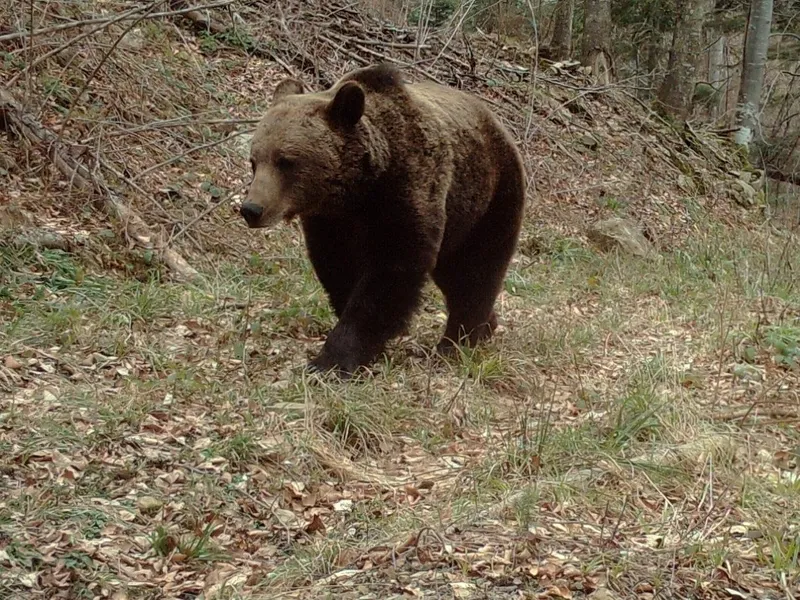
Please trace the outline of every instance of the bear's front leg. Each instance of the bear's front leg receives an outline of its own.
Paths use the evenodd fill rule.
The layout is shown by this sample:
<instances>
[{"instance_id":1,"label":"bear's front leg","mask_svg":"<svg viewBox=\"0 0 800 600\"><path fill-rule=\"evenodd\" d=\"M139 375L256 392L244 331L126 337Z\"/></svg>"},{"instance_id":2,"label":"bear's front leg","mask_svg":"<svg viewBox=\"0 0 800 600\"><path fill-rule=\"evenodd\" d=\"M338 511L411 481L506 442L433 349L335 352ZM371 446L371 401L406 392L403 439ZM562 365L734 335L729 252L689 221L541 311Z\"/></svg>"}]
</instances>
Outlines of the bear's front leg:
<instances>
[{"instance_id":1,"label":"bear's front leg","mask_svg":"<svg viewBox=\"0 0 800 600\"><path fill-rule=\"evenodd\" d=\"M356 219L347 217L304 216L301 221L309 257L317 277L328 295L336 317L341 318L350 296L360 277L363 260L362 224Z\"/></svg>"},{"instance_id":2,"label":"bear's front leg","mask_svg":"<svg viewBox=\"0 0 800 600\"><path fill-rule=\"evenodd\" d=\"M427 274L425 270L409 270L405 268L386 268L368 272L361 278L352 293L338 323L330 333L320 354L308 364L311 370L320 371L336 370L347 377L360 367L369 365L383 349L387 341L401 333L408 324L418 304Z\"/></svg>"}]
</instances>

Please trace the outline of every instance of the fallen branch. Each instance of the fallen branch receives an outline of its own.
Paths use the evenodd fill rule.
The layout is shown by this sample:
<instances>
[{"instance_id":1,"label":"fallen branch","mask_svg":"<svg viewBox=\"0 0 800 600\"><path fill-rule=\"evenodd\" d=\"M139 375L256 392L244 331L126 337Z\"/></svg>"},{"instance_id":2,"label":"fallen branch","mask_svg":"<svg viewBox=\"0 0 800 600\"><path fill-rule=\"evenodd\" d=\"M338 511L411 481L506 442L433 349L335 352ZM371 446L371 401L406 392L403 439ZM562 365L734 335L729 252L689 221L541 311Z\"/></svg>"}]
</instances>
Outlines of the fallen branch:
<instances>
[{"instance_id":1,"label":"fallen branch","mask_svg":"<svg viewBox=\"0 0 800 600\"><path fill-rule=\"evenodd\" d=\"M99 17L80 21L76 21L39 29L33 31L33 35L37 37L53 33L70 29L99 24L109 24L126 20L131 18L135 18L134 14L144 9L146 7L137 7L119 15L114 15L106 17ZM188 7L180 9L148 14L144 19L154 19L162 17L171 17L229 5L234 0L226 0L206 5ZM0 35L0 42L9 41L30 36L30 32L26 30L7 34Z\"/></svg>"},{"instance_id":2,"label":"fallen branch","mask_svg":"<svg viewBox=\"0 0 800 600\"><path fill-rule=\"evenodd\" d=\"M77 187L88 191L96 190L104 197L106 209L124 224L126 234L143 247L159 252L163 261L179 278L191 281L199 278L199 274L181 255L164 244L160 237L152 232L138 214L125 204L120 197L86 167L64 151L56 135L35 121L31 116L24 113L20 105L6 88L0 86L0 111L9 125L50 159L62 173L69 178Z\"/></svg>"},{"instance_id":3,"label":"fallen branch","mask_svg":"<svg viewBox=\"0 0 800 600\"><path fill-rule=\"evenodd\" d=\"M32 231L26 231L17 235L11 240L11 244L15 247L19 248L32 247L37 249L60 250L64 252L72 252L76 245L76 241L56 232L34 230Z\"/></svg>"},{"instance_id":4,"label":"fallen branch","mask_svg":"<svg viewBox=\"0 0 800 600\"><path fill-rule=\"evenodd\" d=\"M117 38L108 50L105 51L103 56L90 75L85 80L77 95L73 97L63 121L61 125L63 133L69 123L74 109L85 92L100 70L122 40L127 34L134 27L144 18L152 12L158 6L159 2L157 1L152 3L145 13L132 20Z\"/></svg>"},{"instance_id":5,"label":"fallen branch","mask_svg":"<svg viewBox=\"0 0 800 600\"><path fill-rule=\"evenodd\" d=\"M191 24L194 33L199 33L210 31L215 34L222 34L228 30L227 26L214 20L211 15L206 15L197 10L182 13L182 17ZM302 71L307 71L310 66L318 80L327 86L332 85L333 81L327 74L322 72L318 67L315 60L301 48L297 47L288 36L287 40L300 54L300 61L296 66ZM291 76L297 75L289 64L275 52L262 44L256 44L247 51L251 55L274 61L278 64ZM178 6L186 0L173 0L173 6ZM297 64L297 60L290 60Z\"/></svg>"},{"instance_id":6,"label":"fallen branch","mask_svg":"<svg viewBox=\"0 0 800 600\"><path fill-rule=\"evenodd\" d=\"M688 135L691 135L692 140L699 146L707 151L716 159L720 166L720 168L728 168L733 162L728 158L723 156L718 152L704 139L696 133L687 121L685 127L687 135L686 137L687 145L689 145ZM710 162L706 153L701 150L700 154Z\"/></svg>"},{"instance_id":7,"label":"fallen branch","mask_svg":"<svg viewBox=\"0 0 800 600\"><path fill-rule=\"evenodd\" d=\"M35 67L70 47L117 22L131 18L135 18L135 15L147 9L147 5L126 11L88 31L69 40L52 50L39 57L30 63L23 69L15 75L9 79L6 85L11 89L18 79L28 72L32 72Z\"/></svg>"},{"instance_id":8,"label":"fallen branch","mask_svg":"<svg viewBox=\"0 0 800 600\"><path fill-rule=\"evenodd\" d=\"M180 15L193 22L198 30L203 31L209 31L215 34L221 34L228 30L226 26L213 20L210 14L206 16L201 9L201 6L194 10L187 10ZM171 8L176 9L184 8L186 4L186 0L171 0L170 3Z\"/></svg>"},{"instance_id":9,"label":"fallen branch","mask_svg":"<svg viewBox=\"0 0 800 600\"><path fill-rule=\"evenodd\" d=\"M714 418L723 421L743 421L752 415L754 419L771 419L779 421L794 420L800 418L800 415L795 407L791 406L771 406L763 407L759 410L752 406L743 408L733 409L726 411L722 411L714 415Z\"/></svg>"},{"instance_id":10,"label":"fallen branch","mask_svg":"<svg viewBox=\"0 0 800 600\"><path fill-rule=\"evenodd\" d=\"M195 146L183 152L157 164L153 165L131 178L131 181L136 181L153 172L180 160L193 153L216 146L220 145L236 137L252 133L255 129L250 127L249 129L238 131L231 134L222 139Z\"/></svg>"},{"instance_id":11,"label":"fallen branch","mask_svg":"<svg viewBox=\"0 0 800 600\"><path fill-rule=\"evenodd\" d=\"M788 173L778 168L770 166L766 166L766 173L769 178L794 185L800 185L800 174L794 173Z\"/></svg>"}]
</instances>

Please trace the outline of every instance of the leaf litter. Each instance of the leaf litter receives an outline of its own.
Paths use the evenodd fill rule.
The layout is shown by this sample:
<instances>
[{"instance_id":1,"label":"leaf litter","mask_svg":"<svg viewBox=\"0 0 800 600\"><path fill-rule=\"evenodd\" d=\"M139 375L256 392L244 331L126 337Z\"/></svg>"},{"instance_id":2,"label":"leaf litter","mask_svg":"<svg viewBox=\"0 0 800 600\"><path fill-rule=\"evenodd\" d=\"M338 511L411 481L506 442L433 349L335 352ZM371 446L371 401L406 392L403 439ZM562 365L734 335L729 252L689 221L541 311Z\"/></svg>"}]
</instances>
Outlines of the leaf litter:
<instances>
[{"instance_id":1,"label":"leaf litter","mask_svg":"<svg viewBox=\"0 0 800 600\"><path fill-rule=\"evenodd\" d=\"M752 332L754 323L797 324L797 297L786 302L709 281L687 267L676 283L656 265L607 262L580 246L586 221L615 212L619 199L669 253L700 230L681 185L719 221L749 226L730 202L709 204L699 189L725 189L730 165L707 161L622 93L583 94L584 75L542 73L535 93L510 81L488 56L505 55L511 65L515 50L486 35L474 40L482 70L505 85L489 86L487 77L463 76L467 48L432 35L427 57L442 53L449 60L409 69L408 78L453 79L491 101L519 138L535 187L512 281L499 303L505 324L491 348L442 367L407 347L433 344L443 316L432 292L411 336L391 345L397 363L379 367L375 380L349 387L306 381L296 371L333 321L305 260L296 226L260 236L243 236L234 210L247 173L242 141L193 124L172 129L157 124L189 111L193 119L254 119L289 66L315 87L374 57L360 40L368 36L385 55L405 63L409 57L391 44L413 43L417 31L386 25L347 5L284 2L282 24L246 4L235 8L252 30L263 31L278 59L266 60L161 23L137 41L136 60L117 54L91 85L94 99L121 117L101 120L80 103L63 135L76 149L83 140L119 174L114 183L132 189L131 203L154 224L174 231L221 203L175 240L183 253L210 275L206 290L168 282L145 255L107 232L108 224L80 208L86 201L46 164L18 159L39 174L11 173L11 196L38 228L73 241L71 252L2 245L3 271L17 284L10 298L0 295L3 328L0 337L0 588L8 597L223 598L235 591L245 597L316 597L599 598L634 597L775 598L799 593L792 541L797 535L796 459L797 373L790 368L791 346L778 350ZM47 105L41 120L60 131L63 113ZM102 46L82 45L87 60L98 60ZM529 103L536 115L532 135L523 122ZM61 206L46 201L53 188L64 194ZM152 167L190 150L176 166ZM598 153L580 141L588 128ZM726 305L719 299L724 292L738 294ZM132 73L147 89L131 89ZM191 150L210 141L221 143L206 150ZM680 304L692 292L697 305ZM39 73L30 85L44 89Z\"/></svg>"}]
</instances>

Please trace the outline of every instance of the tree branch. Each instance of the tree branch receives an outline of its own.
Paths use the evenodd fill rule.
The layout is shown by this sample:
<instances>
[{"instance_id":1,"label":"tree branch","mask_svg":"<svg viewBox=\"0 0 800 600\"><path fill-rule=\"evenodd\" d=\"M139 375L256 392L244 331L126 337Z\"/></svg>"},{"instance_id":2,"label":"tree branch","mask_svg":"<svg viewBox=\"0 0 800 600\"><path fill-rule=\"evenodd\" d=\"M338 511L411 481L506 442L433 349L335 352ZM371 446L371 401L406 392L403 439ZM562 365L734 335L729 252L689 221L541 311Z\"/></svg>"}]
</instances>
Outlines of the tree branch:
<instances>
[{"instance_id":1,"label":"tree branch","mask_svg":"<svg viewBox=\"0 0 800 600\"><path fill-rule=\"evenodd\" d=\"M772 166L766 166L765 169L767 177L795 185L800 185L800 173L787 173L776 167Z\"/></svg>"},{"instance_id":2,"label":"tree branch","mask_svg":"<svg viewBox=\"0 0 800 600\"><path fill-rule=\"evenodd\" d=\"M79 21L72 22L40 29L34 30L33 35L37 36L95 24L108 24L133 18L132 15L144 9L144 7L138 7L121 14L127 15L121 19L117 16L101 17ZM153 19L163 17L172 17L194 12L227 6L231 4L234 0L226 0L206 5L196 6L175 10L160 12L151 14L145 17L145 19ZM9 41L30 36L32 34L28 31L20 31L12 33L0 35L0 42Z\"/></svg>"},{"instance_id":3,"label":"tree branch","mask_svg":"<svg viewBox=\"0 0 800 600\"><path fill-rule=\"evenodd\" d=\"M96 190L104 197L106 209L123 223L125 233L135 240L140 246L158 251L164 263L179 277L186 280L199 280L199 274L180 254L168 247L158 235L152 232L139 215L123 202L121 198L83 164L61 149L62 145L54 133L46 129L29 115L25 114L20 105L9 91L0 85L0 114L5 125L9 125L41 152L50 158L56 167L78 187L87 191Z\"/></svg>"}]
</instances>

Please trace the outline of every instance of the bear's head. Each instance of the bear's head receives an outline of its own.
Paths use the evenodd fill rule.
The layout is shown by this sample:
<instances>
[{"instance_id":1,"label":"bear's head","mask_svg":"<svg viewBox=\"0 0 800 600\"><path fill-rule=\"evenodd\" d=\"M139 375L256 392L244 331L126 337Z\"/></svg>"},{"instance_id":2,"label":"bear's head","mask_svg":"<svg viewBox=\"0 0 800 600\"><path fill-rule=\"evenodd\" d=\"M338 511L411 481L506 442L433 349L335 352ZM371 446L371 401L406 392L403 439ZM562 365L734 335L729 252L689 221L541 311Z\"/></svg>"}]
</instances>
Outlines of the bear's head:
<instances>
[{"instance_id":1,"label":"bear's head","mask_svg":"<svg viewBox=\"0 0 800 600\"><path fill-rule=\"evenodd\" d=\"M293 79L286 79L276 87L272 103L257 127L252 140L250 157L253 174L246 200L239 211L250 228L269 227L283 220L288 221L295 216L322 214L337 209L362 175L364 157L368 152L362 125L362 118L365 108L365 92L357 82L348 81L327 92L304 95L302 83Z\"/></svg>"}]
</instances>

